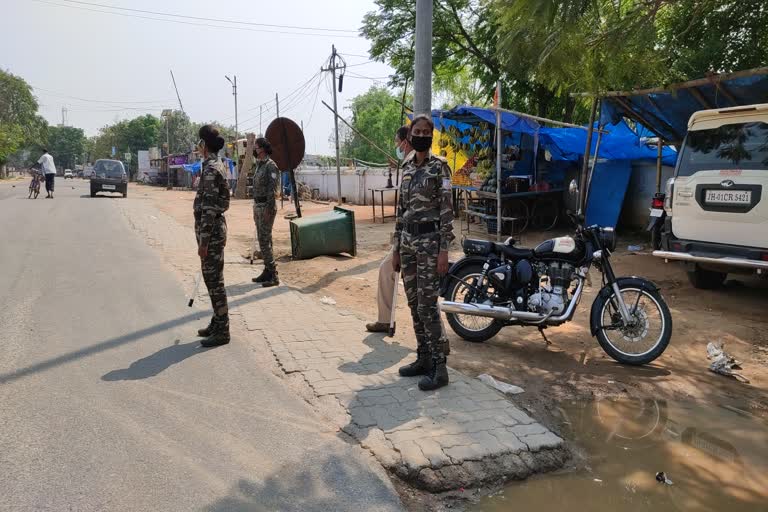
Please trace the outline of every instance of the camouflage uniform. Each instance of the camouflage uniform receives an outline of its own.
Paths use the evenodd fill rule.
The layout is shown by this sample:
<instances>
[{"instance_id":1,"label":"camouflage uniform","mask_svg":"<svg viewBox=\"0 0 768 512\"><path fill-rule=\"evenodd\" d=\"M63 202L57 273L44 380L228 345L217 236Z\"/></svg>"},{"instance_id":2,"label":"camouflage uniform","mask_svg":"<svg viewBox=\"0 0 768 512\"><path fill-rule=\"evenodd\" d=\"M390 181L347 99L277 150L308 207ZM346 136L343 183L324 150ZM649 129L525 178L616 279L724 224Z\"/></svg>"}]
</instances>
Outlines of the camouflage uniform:
<instances>
[{"instance_id":1,"label":"camouflage uniform","mask_svg":"<svg viewBox=\"0 0 768 512\"><path fill-rule=\"evenodd\" d=\"M412 153L405 161L398 203L394 242L394 250L400 252L403 284L411 312L419 350L428 349L433 359L444 360L443 346L447 345L437 304L440 282L440 277L437 272L438 252L447 250L453 238L453 214L449 167L443 158L430 154L421 167L415 164L416 155Z\"/></svg>"},{"instance_id":2,"label":"camouflage uniform","mask_svg":"<svg viewBox=\"0 0 768 512\"><path fill-rule=\"evenodd\" d=\"M198 245L207 245L208 251L207 256L201 260L203 278L207 287L213 308L214 314L212 326L224 327L228 330L229 324L227 299L223 276L224 264L224 252L227 236L227 229L226 220L223 214L228 210L230 202L230 194L226 179L223 173L221 161L214 156L210 156L202 163L202 170L197 192L194 202L195 231Z\"/></svg>"},{"instance_id":3,"label":"camouflage uniform","mask_svg":"<svg viewBox=\"0 0 768 512\"><path fill-rule=\"evenodd\" d=\"M274 259L272 243L272 231L276 213L276 202L275 195L280 177L280 173L275 162L271 158L264 160L257 161L253 181L254 206L253 211L260 249L264 263L265 271L277 274L276 265Z\"/></svg>"}]
</instances>

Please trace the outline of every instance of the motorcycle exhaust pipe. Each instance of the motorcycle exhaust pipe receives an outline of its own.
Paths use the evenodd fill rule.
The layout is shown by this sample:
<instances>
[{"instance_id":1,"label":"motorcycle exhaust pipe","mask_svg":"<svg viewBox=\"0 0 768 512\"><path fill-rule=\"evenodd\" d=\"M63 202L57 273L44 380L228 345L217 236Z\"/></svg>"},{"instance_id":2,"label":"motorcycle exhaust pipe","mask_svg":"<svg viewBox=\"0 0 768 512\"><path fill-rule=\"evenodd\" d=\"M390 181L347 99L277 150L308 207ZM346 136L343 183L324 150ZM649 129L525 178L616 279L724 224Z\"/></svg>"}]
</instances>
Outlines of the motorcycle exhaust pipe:
<instances>
[{"instance_id":1,"label":"motorcycle exhaust pipe","mask_svg":"<svg viewBox=\"0 0 768 512\"><path fill-rule=\"evenodd\" d=\"M517 319L532 322L540 321L546 319L547 315L532 312L518 311L511 308L486 305L482 304L476 304L444 301L439 304L440 310L446 313L460 314L485 317L509 321L507 320Z\"/></svg>"}]
</instances>

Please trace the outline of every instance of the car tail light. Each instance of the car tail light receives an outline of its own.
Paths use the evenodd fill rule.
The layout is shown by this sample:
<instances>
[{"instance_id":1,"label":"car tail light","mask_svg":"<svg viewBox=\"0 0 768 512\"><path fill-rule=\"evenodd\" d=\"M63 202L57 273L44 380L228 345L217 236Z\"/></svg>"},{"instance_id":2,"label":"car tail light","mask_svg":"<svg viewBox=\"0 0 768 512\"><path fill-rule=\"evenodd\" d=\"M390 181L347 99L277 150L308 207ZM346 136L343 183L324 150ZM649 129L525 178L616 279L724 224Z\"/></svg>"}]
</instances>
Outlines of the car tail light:
<instances>
[{"instance_id":1,"label":"car tail light","mask_svg":"<svg viewBox=\"0 0 768 512\"><path fill-rule=\"evenodd\" d=\"M768 261L768 252L761 254L761 259L764 261Z\"/></svg>"},{"instance_id":2,"label":"car tail light","mask_svg":"<svg viewBox=\"0 0 768 512\"><path fill-rule=\"evenodd\" d=\"M652 202L652 208L655 209L660 209L664 208L665 199L665 195L663 194L657 194L653 197Z\"/></svg>"},{"instance_id":3,"label":"car tail light","mask_svg":"<svg viewBox=\"0 0 768 512\"><path fill-rule=\"evenodd\" d=\"M674 189L674 178L669 178L666 183L664 199L663 200L664 208L668 216L672 216L672 201Z\"/></svg>"}]
</instances>

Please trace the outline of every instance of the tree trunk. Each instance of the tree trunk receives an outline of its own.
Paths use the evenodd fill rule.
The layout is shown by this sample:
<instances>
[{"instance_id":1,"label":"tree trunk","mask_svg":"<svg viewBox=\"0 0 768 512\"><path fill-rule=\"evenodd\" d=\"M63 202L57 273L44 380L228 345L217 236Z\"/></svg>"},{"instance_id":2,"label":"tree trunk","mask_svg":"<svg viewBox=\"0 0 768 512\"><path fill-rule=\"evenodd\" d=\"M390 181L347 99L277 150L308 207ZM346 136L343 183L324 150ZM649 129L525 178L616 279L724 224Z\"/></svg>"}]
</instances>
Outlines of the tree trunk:
<instances>
[{"instance_id":1,"label":"tree trunk","mask_svg":"<svg viewBox=\"0 0 768 512\"><path fill-rule=\"evenodd\" d=\"M565 105L563 117L563 121L569 123L573 123L573 116L576 104L576 99L572 97L566 92L565 101Z\"/></svg>"},{"instance_id":2,"label":"tree trunk","mask_svg":"<svg viewBox=\"0 0 768 512\"><path fill-rule=\"evenodd\" d=\"M541 84L537 84L535 87L535 94L537 106L537 115L540 117L549 117L549 108L551 101L554 96L553 92Z\"/></svg>"},{"instance_id":3,"label":"tree trunk","mask_svg":"<svg viewBox=\"0 0 768 512\"><path fill-rule=\"evenodd\" d=\"M6 165L4 164L0 164L0 179L5 179L7 178L7 174Z\"/></svg>"}]
</instances>

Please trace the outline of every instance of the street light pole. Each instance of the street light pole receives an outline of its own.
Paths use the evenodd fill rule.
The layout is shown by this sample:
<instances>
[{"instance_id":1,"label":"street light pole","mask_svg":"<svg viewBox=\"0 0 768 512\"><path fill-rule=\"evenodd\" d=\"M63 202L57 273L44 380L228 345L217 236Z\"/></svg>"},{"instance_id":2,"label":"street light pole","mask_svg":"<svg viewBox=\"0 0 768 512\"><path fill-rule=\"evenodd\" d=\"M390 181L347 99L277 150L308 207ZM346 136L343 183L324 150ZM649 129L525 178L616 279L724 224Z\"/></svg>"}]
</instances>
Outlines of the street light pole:
<instances>
[{"instance_id":1,"label":"street light pole","mask_svg":"<svg viewBox=\"0 0 768 512\"><path fill-rule=\"evenodd\" d=\"M237 141L238 135L238 114L237 91L237 78L234 74L234 80L230 79L226 74L225 77L232 85L233 89L234 102L235 114L235 138Z\"/></svg>"}]
</instances>

